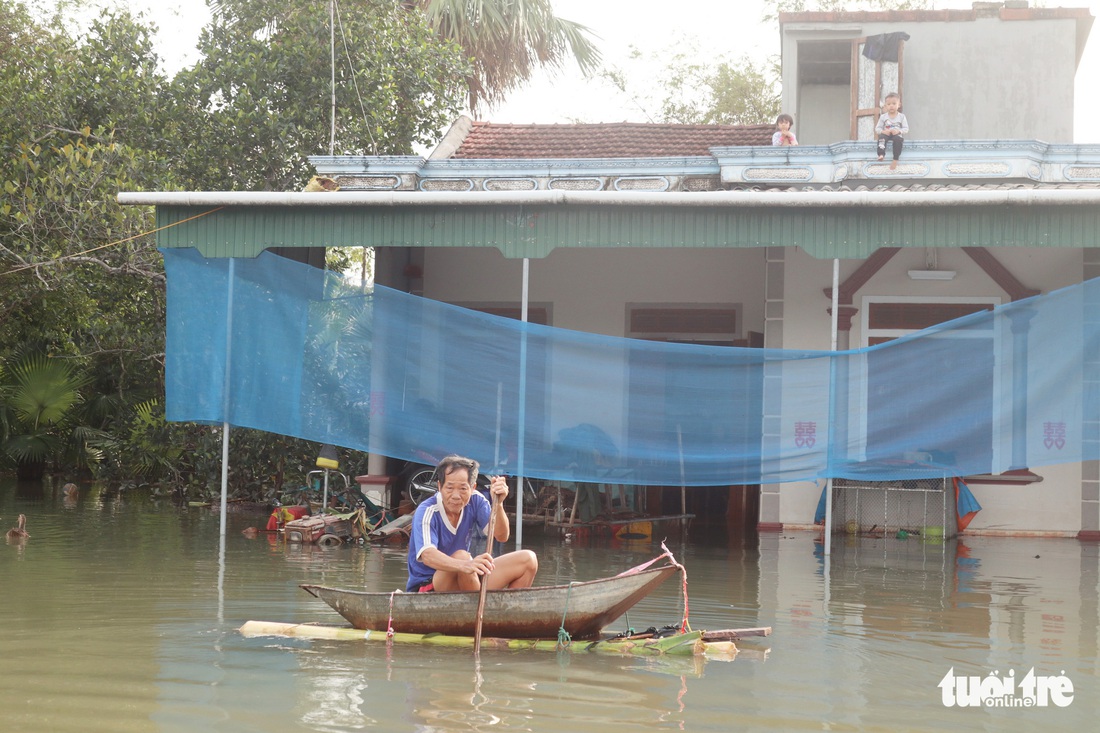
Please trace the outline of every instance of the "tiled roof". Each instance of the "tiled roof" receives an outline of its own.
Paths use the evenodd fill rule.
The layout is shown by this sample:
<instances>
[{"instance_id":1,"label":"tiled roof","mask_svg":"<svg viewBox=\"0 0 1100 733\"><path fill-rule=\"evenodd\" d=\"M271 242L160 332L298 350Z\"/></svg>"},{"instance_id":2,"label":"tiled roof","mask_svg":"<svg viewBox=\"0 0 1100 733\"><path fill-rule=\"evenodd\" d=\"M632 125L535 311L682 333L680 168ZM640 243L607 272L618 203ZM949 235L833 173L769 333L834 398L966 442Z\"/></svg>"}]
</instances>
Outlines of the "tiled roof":
<instances>
[{"instance_id":1,"label":"tiled roof","mask_svg":"<svg viewBox=\"0 0 1100 733\"><path fill-rule=\"evenodd\" d=\"M459 159L576 158L635 158L707 156L712 146L770 145L775 125L696 125L629 123L570 124L499 124L487 122L474 122L470 131L451 157Z\"/></svg>"}]
</instances>

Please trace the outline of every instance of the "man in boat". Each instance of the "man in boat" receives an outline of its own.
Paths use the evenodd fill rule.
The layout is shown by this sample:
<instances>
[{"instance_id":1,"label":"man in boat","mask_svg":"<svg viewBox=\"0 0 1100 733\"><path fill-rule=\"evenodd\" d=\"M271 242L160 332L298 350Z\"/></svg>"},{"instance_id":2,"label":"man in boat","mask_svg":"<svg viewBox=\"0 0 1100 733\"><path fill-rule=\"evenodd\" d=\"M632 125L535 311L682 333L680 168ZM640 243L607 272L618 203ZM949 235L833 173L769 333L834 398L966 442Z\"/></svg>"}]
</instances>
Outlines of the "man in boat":
<instances>
[{"instance_id":1,"label":"man in boat","mask_svg":"<svg viewBox=\"0 0 1100 733\"><path fill-rule=\"evenodd\" d=\"M476 527L486 537L491 523L495 541L506 542L510 536L510 523L502 505L510 490L503 476L492 476L490 490L496 500L492 505L476 488L479 464L474 460L451 454L441 460L436 471L438 492L419 505L414 515L409 547L407 592L450 591L475 591L480 589L483 577L487 576L487 589L531 587L538 568L537 556L530 550L513 551L495 558L483 548L472 548ZM492 512L497 514L490 522Z\"/></svg>"}]
</instances>

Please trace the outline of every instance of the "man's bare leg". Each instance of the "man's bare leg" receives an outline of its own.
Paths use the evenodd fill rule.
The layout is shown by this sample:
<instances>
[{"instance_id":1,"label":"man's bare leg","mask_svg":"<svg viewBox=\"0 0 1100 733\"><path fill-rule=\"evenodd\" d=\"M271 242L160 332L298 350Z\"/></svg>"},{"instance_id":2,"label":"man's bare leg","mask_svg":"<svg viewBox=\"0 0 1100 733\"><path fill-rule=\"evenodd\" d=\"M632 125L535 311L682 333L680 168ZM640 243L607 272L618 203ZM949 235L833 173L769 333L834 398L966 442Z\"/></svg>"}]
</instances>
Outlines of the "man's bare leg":
<instances>
[{"instance_id":1,"label":"man's bare leg","mask_svg":"<svg viewBox=\"0 0 1100 733\"><path fill-rule=\"evenodd\" d=\"M538 562L536 554L529 550L520 550L502 555L494 559L494 569L489 578L488 589L515 588L523 588L531 586L538 569ZM433 587L435 591L475 591L480 589L480 576L474 574L456 573L448 571L438 570L433 575ZM452 555L455 559L464 560L472 559L471 555L464 551L458 551Z\"/></svg>"},{"instance_id":2,"label":"man's bare leg","mask_svg":"<svg viewBox=\"0 0 1100 733\"><path fill-rule=\"evenodd\" d=\"M433 576L432 584L434 591L475 591L480 589L480 577L475 574L457 573L449 571L437 570ZM468 560L473 559L469 552L461 550L450 556L459 560Z\"/></svg>"},{"instance_id":3,"label":"man's bare leg","mask_svg":"<svg viewBox=\"0 0 1100 733\"><path fill-rule=\"evenodd\" d=\"M488 589L515 588L525 588L531 586L538 571L538 559L534 552L527 550L519 550L502 555L494 559L494 572L489 576Z\"/></svg>"}]
</instances>

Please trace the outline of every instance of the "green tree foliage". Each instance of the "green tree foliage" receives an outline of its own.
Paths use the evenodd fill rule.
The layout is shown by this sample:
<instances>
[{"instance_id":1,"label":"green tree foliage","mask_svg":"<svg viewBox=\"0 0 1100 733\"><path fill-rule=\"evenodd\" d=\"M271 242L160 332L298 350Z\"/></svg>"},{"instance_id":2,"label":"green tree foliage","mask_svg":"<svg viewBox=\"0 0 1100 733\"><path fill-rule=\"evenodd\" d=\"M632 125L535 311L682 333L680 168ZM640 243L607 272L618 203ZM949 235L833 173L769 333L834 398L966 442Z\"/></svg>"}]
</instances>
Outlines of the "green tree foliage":
<instances>
[{"instance_id":1,"label":"green tree foliage","mask_svg":"<svg viewBox=\"0 0 1100 733\"><path fill-rule=\"evenodd\" d=\"M70 37L57 17L39 23L21 3L1 2L0 15L3 42L16 52L4 54L0 69L0 281L5 307L0 314L0 357L23 344L40 343L46 352L77 359L100 377L95 381L109 392L120 393L138 384L155 388L159 381L158 355L163 349L163 269L150 237L139 236L152 227L151 212L117 205L117 192L173 183L168 163L156 149L157 92L164 80L157 76L148 30L128 16L102 17L89 25L87 41Z\"/></svg>"},{"instance_id":2,"label":"green tree foliage","mask_svg":"<svg viewBox=\"0 0 1100 733\"><path fill-rule=\"evenodd\" d=\"M611 84L628 96L649 121L664 123L695 124L759 124L773 122L779 111L778 68L754 61L749 58L707 57L688 40L680 40L667 49L651 55L643 54L638 48L632 48L629 73L622 69L605 71L604 76ZM644 86L631 80L644 79Z\"/></svg>"},{"instance_id":3,"label":"green tree foliage","mask_svg":"<svg viewBox=\"0 0 1100 733\"><path fill-rule=\"evenodd\" d=\"M296 504L305 495L294 491L306 486L309 472L316 469L316 460L320 446L312 442L250 429L234 428L230 434L230 461L228 469L228 488L233 495L268 501L281 497ZM173 425L173 438L182 450L179 460L175 464L182 473L174 488L194 500L215 500L220 494L222 462L222 435L220 427L188 426L185 434ZM366 473L366 458L364 454L340 455L340 470L350 476ZM331 486L343 488L343 481L333 476Z\"/></svg>"},{"instance_id":4,"label":"green tree foliage","mask_svg":"<svg viewBox=\"0 0 1100 733\"><path fill-rule=\"evenodd\" d=\"M117 205L119 191L195 189L298 189L310 176L305 155L329 152L330 66L327 3L248 0L226 3L204 34L205 61L169 80L160 74L151 39L155 28L125 12L106 11L88 23L71 23L73 2L59 0L46 15L17 0L0 0L0 362L9 362L0 391L0 471L29 463L60 470L87 469L119 485L155 484L166 481L200 495L216 482L221 448L209 427L164 422L162 410L165 303L163 264L154 244L152 210ZM351 17L340 18L336 153L408 153L414 144L430 142L462 103L469 64L456 47L440 40L422 17L389 0L359 0ZM296 469L291 455L315 456L316 445L252 432L232 439L242 455L230 481L240 491L256 491ZM79 376L79 399L66 406L64 420L32 420L24 401L32 386L62 367ZM13 371L16 355L35 359Z\"/></svg>"},{"instance_id":5,"label":"green tree foliage","mask_svg":"<svg viewBox=\"0 0 1100 733\"><path fill-rule=\"evenodd\" d=\"M39 353L31 353L13 356L0 366L0 465L16 470L21 478L38 478L49 463L54 468L64 465L86 468L98 462L102 456L102 447L109 438L106 434L89 426L84 418L84 392L90 384L90 378L71 361L47 357Z\"/></svg>"},{"instance_id":6,"label":"green tree foliage","mask_svg":"<svg viewBox=\"0 0 1100 733\"><path fill-rule=\"evenodd\" d=\"M96 466L96 476L119 488L142 488L156 495L173 496L180 500L215 501L220 495L222 464L222 427L165 421L163 409L158 400L149 400L131 406L121 417L119 430L114 431L101 460ZM314 469L319 446L314 442L243 428L233 428L230 433L230 459L227 479L229 495L261 501L271 501L306 483L308 473ZM366 458L361 453L342 457L341 468L353 475L366 472Z\"/></svg>"},{"instance_id":7,"label":"green tree foliage","mask_svg":"<svg viewBox=\"0 0 1100 733\"><path fill-rule=\"evenodd\" d=\"M491 107L503 101L506 95L528 81L536 68L561 69L571 58L586 75L599 69L601 54L589 37L590 31L584 25L556 17L550 0L405 0L405 6L423 11L429 24L442 38L456 42L473 62L473 70L467 77L469 110L476 115L482 106Z\"/></svg>"},{"instance_id":8,"label":"green tree foliage","mask_svg":"<svg viewBox=\"0 0 1100 733\"><path fill-rule=\"evenodd\" d=\"M213 19L201 35L199 47L204 57L196 66L177 75L173 84L174 104L194 111L189 124L179 131L186 177L199 190L294 190L305 184L312 172L306 156L328 153L332 142L332 72L329 4L312 0L223 0L212 3ZM436 37L421 14L407 12L391 0L361 0L340 3L336 23L336 122L334 154L411 154L414 145L430 144L459 111L470 66L457 47Z\"/></svg>"}]
</instances>

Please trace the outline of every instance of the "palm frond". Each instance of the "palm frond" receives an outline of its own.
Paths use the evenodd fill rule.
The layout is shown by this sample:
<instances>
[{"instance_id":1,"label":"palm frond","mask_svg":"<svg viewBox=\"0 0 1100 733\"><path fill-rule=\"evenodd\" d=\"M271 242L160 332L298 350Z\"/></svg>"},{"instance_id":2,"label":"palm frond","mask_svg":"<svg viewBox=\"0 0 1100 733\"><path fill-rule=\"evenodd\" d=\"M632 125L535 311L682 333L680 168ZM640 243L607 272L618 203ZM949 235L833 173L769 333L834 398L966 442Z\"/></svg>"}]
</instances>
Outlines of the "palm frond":
<instances>
[{"instance_id":1,"label":"palm frond","mask_svg":"<svg viewBox=\"0 0 1100 733\"><path fill-rule=\"evenodd\" d=\"M25 357L10 368L11 382L8 386L7 403L23 423L33 428L46 425L55 425L64 420L81 400L80 390L90 382L89 378L79 372L73 363L60 359L53 359L41 353Z\"/></svg>"},{"instance_id":2,"label":"palm frond","mask_svg":"<svg viewBox=\"0 0 1100 733\"><path fill-rule=\"evenodd\" d=\"M505 95L530 79L536 68L562 69L571 58L585 74L593 73L600 66L601 54L590 38L594 36L587 27L575 22L559 18L554 13L550 0L420 0L419 4L429 24L440 37L457 43L474 64L474 74L468 78L471 111L476 111L480 103L492 105L502 101Z\"/></svg>"}]
</instances>

